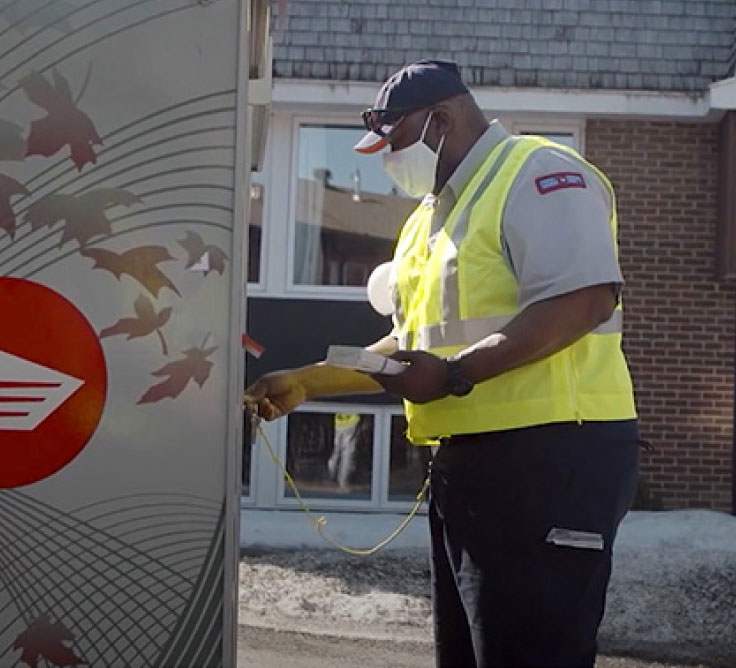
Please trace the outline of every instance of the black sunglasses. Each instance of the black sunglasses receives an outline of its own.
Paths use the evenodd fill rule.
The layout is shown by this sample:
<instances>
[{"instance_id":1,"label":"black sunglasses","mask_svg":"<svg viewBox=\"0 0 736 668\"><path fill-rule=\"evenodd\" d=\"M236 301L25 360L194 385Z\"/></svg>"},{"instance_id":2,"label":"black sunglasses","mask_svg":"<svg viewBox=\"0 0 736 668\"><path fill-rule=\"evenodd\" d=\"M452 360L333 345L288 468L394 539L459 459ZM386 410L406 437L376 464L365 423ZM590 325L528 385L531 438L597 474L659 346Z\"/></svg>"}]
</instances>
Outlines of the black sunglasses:
<instances>
[{"instance_id":1,"label":"black sunglasses","mask_svg":"<svg viewBox=\"0 0 736 668\"><path fill-rule=\"evenodd\" d=\"M418 110L418 108L412 107L404 108L369 108L363 111L361 115L366 130L373 132L383 138L387 137L400 121L410 113ZM388 131L384 131L383 129L386 125L391 126Z\"/></svg>"}]
</instances>

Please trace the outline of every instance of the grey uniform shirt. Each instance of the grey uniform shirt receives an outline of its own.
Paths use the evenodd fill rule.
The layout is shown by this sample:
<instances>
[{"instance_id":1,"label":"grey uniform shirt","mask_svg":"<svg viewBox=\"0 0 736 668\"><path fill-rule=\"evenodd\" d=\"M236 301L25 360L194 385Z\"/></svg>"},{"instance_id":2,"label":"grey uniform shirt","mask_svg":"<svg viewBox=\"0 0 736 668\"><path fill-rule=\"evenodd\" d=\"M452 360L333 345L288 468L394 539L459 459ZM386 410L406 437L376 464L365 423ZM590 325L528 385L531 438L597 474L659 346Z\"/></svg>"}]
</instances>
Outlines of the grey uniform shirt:
<instances>
[{"instance_id":1,"label":"grey uniform shirt","mask_svg":"<svg viewBox=\"0 0 736 668\"><path fill-rule=\"evenodd\" d=\"M582 161L561 150L544 147L535 151L525 163L511 188L502 217L501 230L505 258L519 282L519 306L523 309L536 302L586 287L606 283L621 285L623 281L617 259L609 223L612 203L608 190L598 176ZM499 122L494 121L467 154L436 199L432 227L432 237L440 229L463 190L493 148L510 135Z\"/></svg>"}]
</instances>

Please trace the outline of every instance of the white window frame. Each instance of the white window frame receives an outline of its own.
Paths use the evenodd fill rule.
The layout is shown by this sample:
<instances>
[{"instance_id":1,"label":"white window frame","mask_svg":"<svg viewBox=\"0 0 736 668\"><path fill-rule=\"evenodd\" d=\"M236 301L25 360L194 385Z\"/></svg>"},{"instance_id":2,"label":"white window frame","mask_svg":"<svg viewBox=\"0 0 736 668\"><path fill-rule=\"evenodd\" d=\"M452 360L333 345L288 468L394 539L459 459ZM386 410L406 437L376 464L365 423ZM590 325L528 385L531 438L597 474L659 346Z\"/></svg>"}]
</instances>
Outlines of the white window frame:
<instances>
[{"instance_id":1,"label":"white window frame","mask_svg":"<svg viewBox=\"0 0 736 668\"><path fill-rule=\"evenodd\" d=\"M276 298L318 299L350 301L367 301L367 292L364 286L303 285L294 284L294 253L296 229L295 224L299 145L299 128L304 125L321 125L341 127L359 127L355 114L347 113L331 113L309 114L277 110L274 114L272 126L273 141L269 143L264 171L268 170L266 180L268 203L268 234L262 233L262 266L261 279L265 281L262 292L254 290L253 294ZM284 172L289 175L288 179L276 178L272 173L275 155L288 156L288 164Z\"/></svg>"},{"instance_id":2,"label":"white window frame","mask_svg":"<svg viewBox=\"0 0 736 668\"><path fill-rule=\"evenodd\" d=\"M570 134L573 138L573 146L578 153L584 156L585 144L585 119L563 119L559 120L545 119L539 119L520 117L514 117L508 125L502 121L512 134L535 134L539 135L552 134Z\"/></svg>"},{"instance_id":3,"label":"white window frame","mask_svg":"<svg viewBox=\"0 0 736 668\"><path fill-rule=\"evenodd\" d=\"M281 475L280 471L275 464L264 440L264 435L278 456L281 433L285 431L284 426L285 420L277 420L272 422L262 421L252 455L251 466L251 495L242 499L241 507L264 509L274 509L276 505L276 490L278 479Z\"/></svg>"},{"instance_id":4,"label":"white window frame","mask_svg":"<svg viewBox=\"0 0 736 668\"><path fill-rule=\"evenodd\" d=\"M270 130L267 137L262 169L258 172L262 177L263 195L261 229L261 243L259 263L259 282L247 282L247 296L265 296L267 283L266 276L266 265L268 258L269 238L271 234L273 225L268 224L271 213L271 185L273 181L271 177L271 166L272 162L271 149L273 142L273 137ZM243 223L249 227L250 217L250 210L247 218ZM250 193L247 193L247 200L250 204ZM252 176L249 182L253 187Z\"/></svg>"},{"instance_id":5,"label":"white window frame","mask_svg":"<svg viewBox=\"0 0 736 668\"><path fill-rule=\"evenodd\" d=\"M307 506L323 509L348 509L357 511L374 510L381 510L381 496L385 483L381 469L381 457L376 456L381 440L380 435L385 432L385 420L381 406L369 404L326 402L307 402L291 414L314 413L332 413L345 412L347 407L352 412L372 415L374 420L373 431L373 457L371 473L371 494L369 499L342 499L310 496L304 500ZM286 494L288 485L279 471L276 492L276 508L293 510L303 508L299 500ZM279 439L277 452L282 463L286 461L287 450L288 418L286 418Z\"/></svg>"},{"instance_id":6,"label":"white window frame","mask_svg":"<svg viewBox=\"0 0 736 668\"><path fill-rule=\"evenodd\" d=\"M287 221L288 234L287 245L289 254L286 263L285 292L290 296L313 299L318 298L351 301L367 301L367 292L364 286L306 285L299 285L294 283L294 257L296 230L296 203L299 156L299 131L302 126L311 125L356 128L361 129L353 114L337 113L332 114L309 115L297 114L292 117L291 134L293 139L292 143L291 164L289 184L290 188L289 199L289 213Z\"/></svg>"},{"instance_id":7,"label":"white window frame","mask_svg":"<svg viewBox=\"0 0 736 668\"><path fill-rule=\"evenodd\" d=\"M286 240L286 222L288 215L288 200L290 185L285 178L276 178L273 172L276 167L276 156L288 156L286 166L278 165L280 172L290 174L291 166L291 134L288 114L274 109L269 126L269 135L263 167L266 200L264 207L264 225L266 229L262 231L261 266L258 286L249 294L253 296L275 298L284 297L284 279L282 273L285 260L284 251Z\"/></svg>"},{"instance_id":8,"label":"white window frame","mask_svg":"<svg viewBox=\"0 0 736 668\"><path fill-rule=\"evenodd\" d=\"M374 420L372 478L371 495L369 499L346 499L311 496L305 500L306 505L315 511L330 510L365 512L406 512L414 505L414 501L388 501L388 486L390 466L390 449L391 417L403 415L402 407L394 405L362 404L327 402L308 402L301 406L295 413L326 413L345 412L347 406L354 412L372 415ZM259 435L252 454L251 471L251 494L241 498L241 507L246 508L289 510L299 510L303 507L296 498L287 495L287 484L279 468L274 462L263 440L263 436ZM288 426L288 417L281 420L261 425L282 464L286 461ZM419 513L426 513L426 506L421 506Z\"/></svg>"},{"instance_id":9,"label":"white window frame","mask_svg":"<svg viewBox=\"0 0 736 668\"><path fill-rule=\"evenodd\" d=\"M383 477L382 482L383 488L382 509L393 511L406 511L415 504L416 500L406 501L389 501L390 452L391 454L391 418L395 416L405 417L405 413L401 406L389 406L384 408L385 418L385 429L386 445L382 453L382 465ZM427 510L426 498L418 510L418 514L426 514ZM418 493L424 480L423 477L416 491ZM422 445L413 447L431 447Z\"/></svg>"}]
</instances>

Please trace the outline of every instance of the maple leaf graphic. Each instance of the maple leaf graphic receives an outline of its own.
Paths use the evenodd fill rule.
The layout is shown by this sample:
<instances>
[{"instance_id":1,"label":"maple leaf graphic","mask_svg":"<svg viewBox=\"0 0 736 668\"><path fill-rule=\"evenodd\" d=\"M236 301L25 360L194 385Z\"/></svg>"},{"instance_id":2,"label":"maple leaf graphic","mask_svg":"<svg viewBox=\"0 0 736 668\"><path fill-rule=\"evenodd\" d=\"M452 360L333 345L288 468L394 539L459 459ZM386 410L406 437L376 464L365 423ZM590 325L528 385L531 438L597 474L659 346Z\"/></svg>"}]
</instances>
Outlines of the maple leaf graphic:
<instances>
[{"instance_id":1,"label":"maple leaf graphic","mask_svg":"<svg viewBox=\"0 0 736 668\"><path fill-rule=\"evenodd\" d=\"M95 164L97 159L92 145L102 145L101 138L89 117L77 107L67 80L58 71L53 70L53 85L37 72L33 72L20 81L20 85L30 101L46 110L48 114L42 119L32 122L27 142L26 156L39 155L49 157L57 153L65 144L70 146L72 160L79 171L88 162Z\"/></svg>"},{"instance_id":2,"label":"maple leaf graphic","mask_svg":"<svg viewBox=\"0 0 736 668\"><path fill-rule=\"evenodd\" d=\"M196 233L191 231L186 231L186 237L178 242L186 251L188 255L186 267L187 269L193 266L207 254L207 267L204 271L205 276L211 271L217 271L221 276L225 268L225 262L228 258L227 254L221 249L213 245L206 245L200 236Z\"/></svg>"},{"instance_id":3,"label":"maple leaf graphic","mask_svg":"<svg viewBox=\"0 0 736 668\"><path fill-rule=\"evenodd\" d=\"M0 160L11 161L22 161L26 154L26 143L21 136L22 128L14 123L0 119Z\"/></svg>"},{"instance_id":4,"label":"maple leaf graphic","mask_svg":"<svg viewBox=\"0 0 736 668\"><path fill-rule=\"evenodd\" d=\"M29 625L27 629L16 637L12 646L14 650L23 649L19 660L31 668L38 668L39 659L43 657L48 663L58 666L77 666L81 664L87 665L86 661L63 643L75 640L73 634L60 622L52 622L48 614L42 614Z\"/></svg>"},{"instance_id":5,"label":"maple leaf graphic","mask_svg":"<svg viewBox=\"0 0 736 668\"><path fill-rule=\"evenodd\" d=\"M107 236L112 233L111 224L106 214L107 209L117 206L130 206L143 201L138 196L126 190L113 188L99 188L79 195L51 194L43 197L32 205L25 214L24 221L29 223L34 231L43 226L51 227L61 219L66 222L59 246L74 238L82 248L95 236Z\"/></svg>"},{"instance_id":6,"label":"maple leaf graphic","mask_svg":"<svg viewBox=\"0 0 736 668\"><path fill-rule=\"evenodd\" d=\"M16 228L16 218L10 203L10 199L14 195L22 194L27 195L28 191L21 183L9 177L0 174L0 230L4 230L13 240Z\"/></svg>"},{"instance_id":7,"label":"maple leaf graphic","mask_svg":"<svg viewBox=\"0 0 736 668\"><path fill-rule=\"evenodd\" d=\"M127 340L143 337L155 332L160 340L163 354L168 356L168 350L166 342L160 329L169 319L172 311L171 307L164 308L157 314L151 301L141 294L134 303L134 309L137 317L119 319L114 325L103 329L100 333L100 338L118 335L127 334Z\"/></svg>"},{"instance_id":8,"label":"maple leaf graphic","mask_svg":"<svg viewBox=\"0 0 736 668\"><path fill-rule=\"evenodd\" d=\"M85 247L80 250L81 255L94 261L94 269L99 268L109 271L119 280L123 274L127 274L150 292L154 297L158 297L159 291L164 287L168 288L180 296L180 292L164 273L156 266L161 262L177 259L170 255L166 247L162 246L142 246L124 252L120 254L105 249L89 248Z\"/></svg>"},{"instance_id":9,"label":"maple leaf graphic","mask_svg":"<svg viewBox=\"0 0 736 668\"><path fill-rule=\"evenodd\" d=\"M201 388L209 377L213 363L207 359L218 347L205 348L209 334L199 348L192 348L183 351L184 358L169 363L160 369L153 371L152 375L159 377L168 376L166 380L150 387L137 402L139 404L156 402L168 397L173 398L178 397L192 379Z\"/></svg>"}]
</instances>

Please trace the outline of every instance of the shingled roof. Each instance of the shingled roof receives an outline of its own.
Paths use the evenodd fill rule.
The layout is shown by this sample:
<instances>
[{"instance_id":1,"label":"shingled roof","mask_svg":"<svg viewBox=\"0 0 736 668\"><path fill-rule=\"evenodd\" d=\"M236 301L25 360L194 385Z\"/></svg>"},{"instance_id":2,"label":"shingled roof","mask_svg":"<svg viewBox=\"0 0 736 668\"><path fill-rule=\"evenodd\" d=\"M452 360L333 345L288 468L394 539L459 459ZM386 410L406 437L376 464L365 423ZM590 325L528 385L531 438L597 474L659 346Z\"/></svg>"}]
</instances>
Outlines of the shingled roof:
<instances>
[{"instance_id":1,"label":"shingled roof","mask_svg":"<svg viewBox=\"0 0 736 668\"><path fill-rule=\"evenodd\" d=\"M464 78L471 85L600 89L702 92L710 82L732 75L736 61L736 1L730 0L300 0L288 0L288 15L274 34L274 77L379 82L406 62L429 57L455 60L461 67Z\"/></svg>"}]
</instances>

